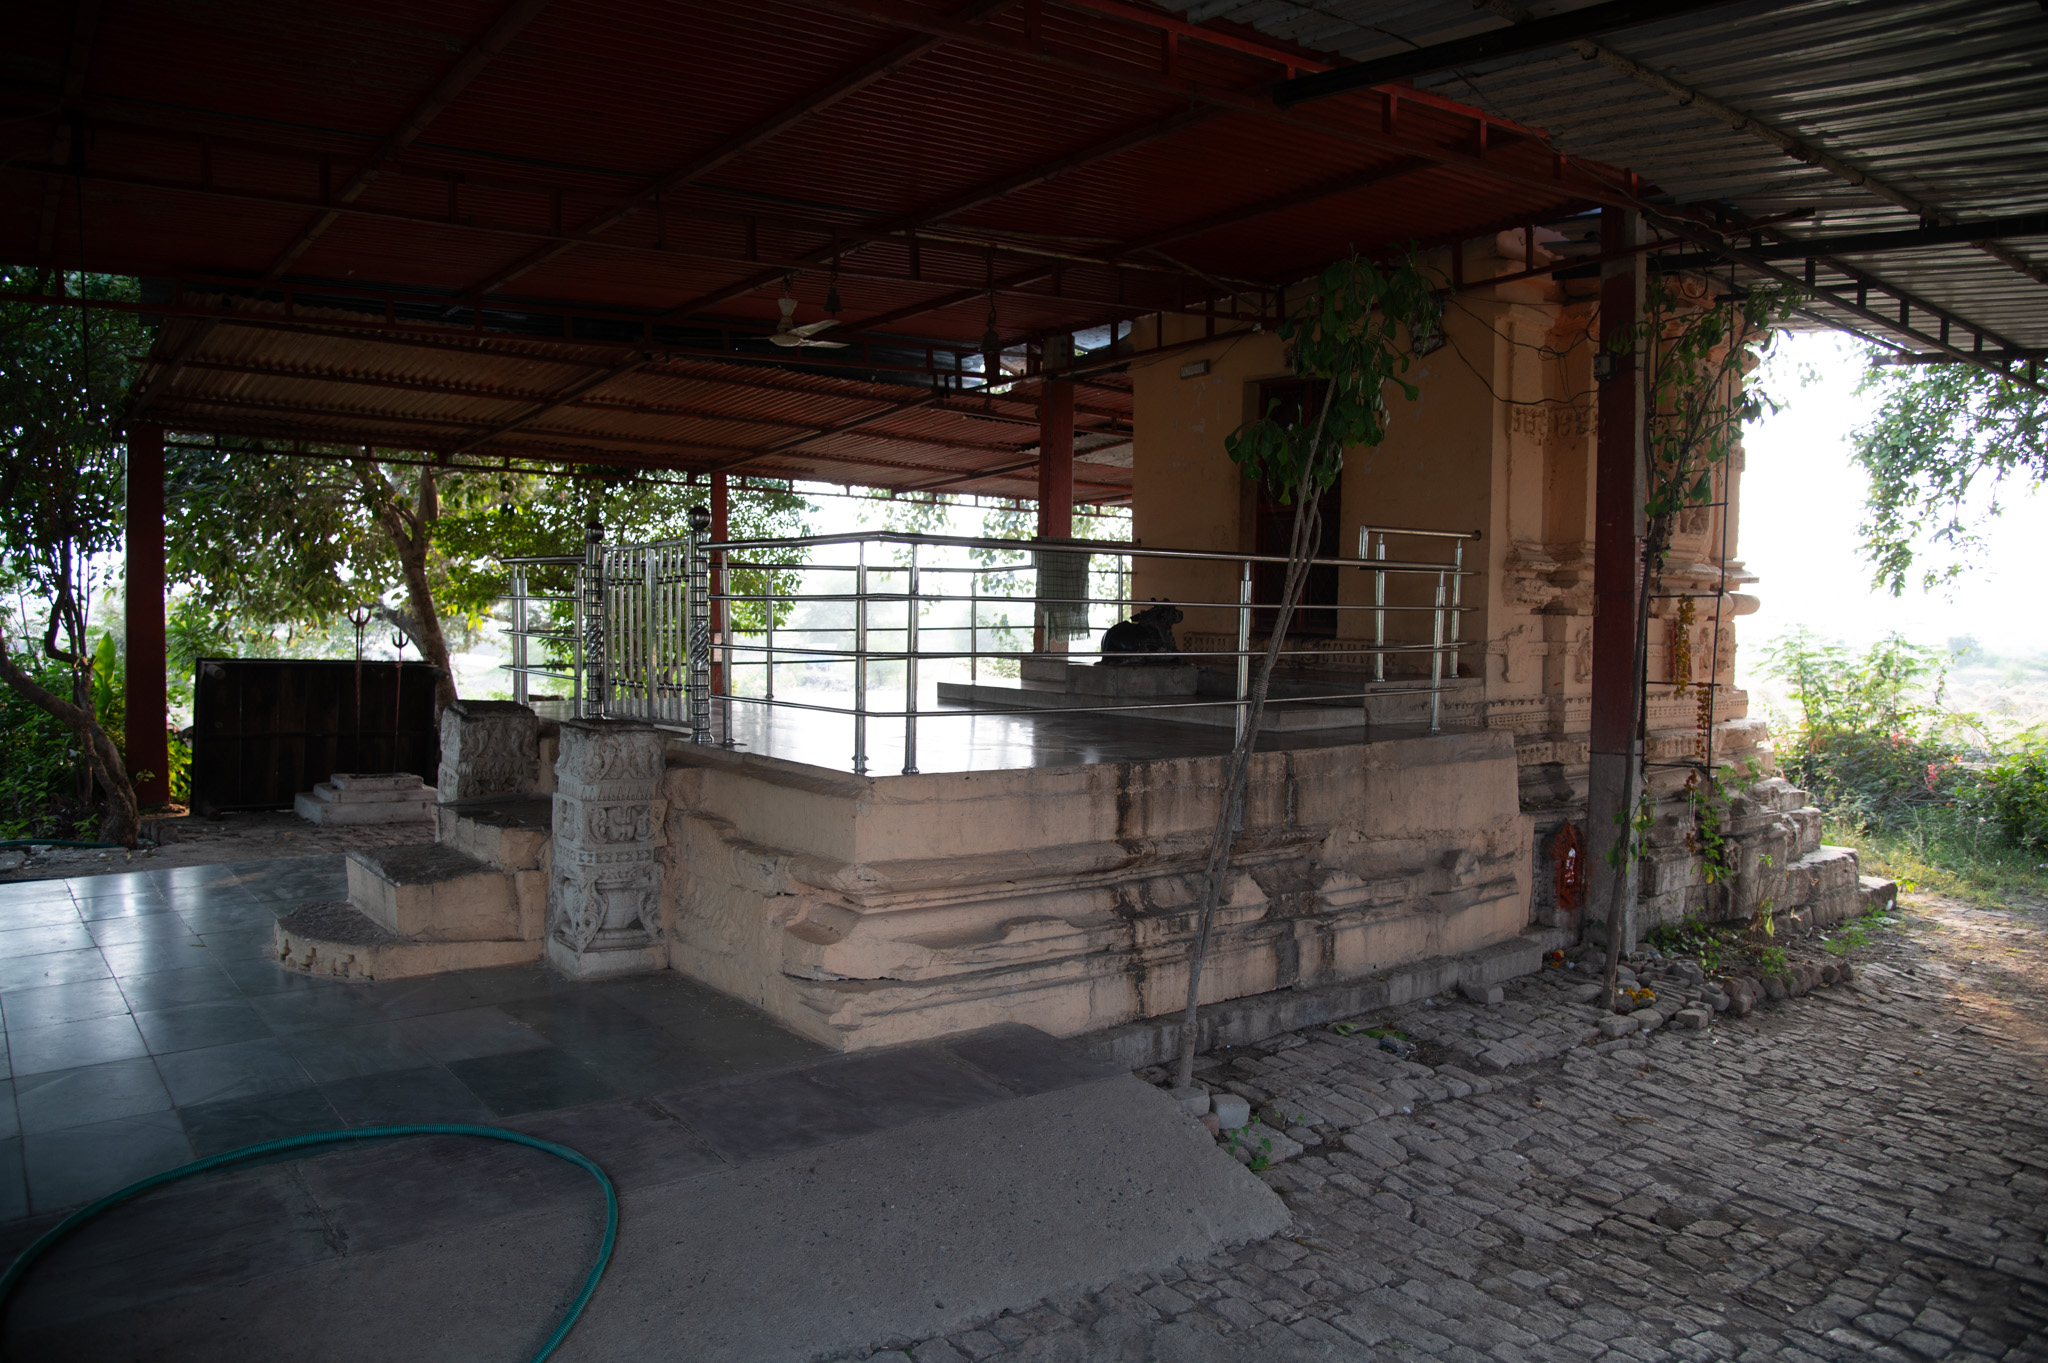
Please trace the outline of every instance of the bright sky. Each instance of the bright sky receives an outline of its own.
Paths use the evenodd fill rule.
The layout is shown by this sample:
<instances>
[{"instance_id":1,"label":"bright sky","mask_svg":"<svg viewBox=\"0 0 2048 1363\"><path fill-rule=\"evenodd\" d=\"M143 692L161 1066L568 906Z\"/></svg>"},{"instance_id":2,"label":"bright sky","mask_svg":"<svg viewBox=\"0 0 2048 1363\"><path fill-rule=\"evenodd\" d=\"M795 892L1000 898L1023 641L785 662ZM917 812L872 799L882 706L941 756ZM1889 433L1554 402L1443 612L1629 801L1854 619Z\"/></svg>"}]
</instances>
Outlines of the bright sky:
<instances>
[{"instance_id":1,"label":"bright sky","mask_svg":"<svg viewBox=\"0 0 2048 1363\"><path fill-rule=\"evenodd\" d=\"M1761 611L1743 621L1744 653L1754 659L1756 646L1797 625L1860 646L1894 630L1917 642L1940 645L1953 636L1973 635L1993 653L2048 653L2048 611L2042 607L2042 547L2048 544L2048 496L2038 491L2004 498L2005 508L1987 532L1988 553L1950 592L1929 594L1911 585L1900 598L1870 591L1871 568L1858 549L1867 480L1849 457L1849 433L1869 419L1872 400L1854 392L1865 366L1863 343L1828 332L1785 337L1762 374L1772 391L1789 398L1781 412L1755 423L1745 436L1747 462L1742 484L1739 555L1761 580L1752 588L1762 599ZM1811 366L1813 382L1799 387L1795 368Z\"/></svg>"}]
</instances>

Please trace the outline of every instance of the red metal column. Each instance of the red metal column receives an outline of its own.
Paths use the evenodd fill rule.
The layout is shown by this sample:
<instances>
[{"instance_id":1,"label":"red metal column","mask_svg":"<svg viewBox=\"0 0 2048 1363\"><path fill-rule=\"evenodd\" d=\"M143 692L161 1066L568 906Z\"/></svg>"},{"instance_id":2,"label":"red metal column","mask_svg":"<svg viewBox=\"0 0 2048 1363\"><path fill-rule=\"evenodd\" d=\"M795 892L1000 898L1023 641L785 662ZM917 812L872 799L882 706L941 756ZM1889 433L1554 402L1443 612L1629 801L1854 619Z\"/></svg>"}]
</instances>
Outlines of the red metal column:
<instances>
[{"instance_id":1,"label":"red metal column","mask_svg":"<svg viewBox=\"0 0 2048 1363\"><path fill-rule=\"evenodd\" d=\"M1040 415L1041 426L1038 469L1038 535L1042 538L1066 538L1072 535L1074 472L1074 386L1070 380L1049 380L1042 385Z\"/></svg>"},{"instance_id":2,"label":"red metal column","mask_svg":"<svg viewBox=\"0 0 2048 1363\"><path fill-rule=\"evenodd\" d=\"M125 757L142 808L163 804L169 799L166 666L163 429L155 425L137 425L128 434L125 611Z\"/></svg>"},{"instance_id":3,"label":"red metal column","mask_svg":"<svg viewBox=\"0 0 2048 1363\"><path fill-rule=\"evenodd\" d=\"M1602 361L1613 368L1599 383L1595 489L1594 614L1592 646L1588 834L1591 873L1590 921L1605 923L1615 886L1607 854L1621 836L1636 787L1637 696L1635 682L1636 602L1645 496L1641 438L1641 382L1632 341L1616 351L1608 341L1629 333L1641 315L1642 263L1640 255L1603 266L1599 313ZM1602 221L1602 254L1619 252L1634 244L1640 227L1635 214L1607 208ZM1634 874L1621 882L1624 939L1633 940Z\"/></svg>"},{"instance_id":4,"label":"red metal column","mask_svg":"<svg viewBox=\"0 0 2048 1363\"><path fill-rule=\"evenodd\" d=\"M1039 456L1037 474L1038 511L1037 534L1040 539L1063 539L1072 536L1073 479L1074 384L1069 380L1049 379L1041 385ZM1049 639L1042 610L1034 631L1034 652L1066 653L1067 639ZM1047 345L1049 353L1059 338L1049 338Z\"/></svg>"},{"instance_id":5,"label":"red metal column","mask_svg":"<svg viewBox=\"0 0 2048 1363\"><path fill-rule=\"evenodd\" d=\"M711 537L714 542L723 542L730 538L728 475L714 472L711 476ZM712 686L714 694L726 690L724 659L725 627L725 606L723 601L715 599L710 604L710 623L715 646ZM725 554L719 553L713 557L711 587L714 598L725 593Z\"/></svg>"}]
</instances>

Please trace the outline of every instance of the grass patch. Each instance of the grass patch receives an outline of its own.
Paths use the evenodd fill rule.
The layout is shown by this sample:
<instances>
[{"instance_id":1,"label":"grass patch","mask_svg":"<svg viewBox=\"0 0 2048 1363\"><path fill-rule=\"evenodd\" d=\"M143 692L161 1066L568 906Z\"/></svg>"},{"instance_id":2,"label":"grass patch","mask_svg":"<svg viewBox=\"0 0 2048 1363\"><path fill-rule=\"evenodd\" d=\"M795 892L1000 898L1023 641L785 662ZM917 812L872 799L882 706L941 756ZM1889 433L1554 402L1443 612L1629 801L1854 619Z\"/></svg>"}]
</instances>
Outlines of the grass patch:
<instances>
[{"instance_id":1,"label":"grass patch","mask_svg":"<svg viewBox=\"0 0 2048 1363\"><path fill-rule=\"evenodd\" d=\"M1902 889L1918 889L1970 902L2005 907L2017 896L2048 897L2048 862L2040 851L2012 845L1986 820L1951 806L1920 810L1894 828L1829 816L1822 827L1825 843L1857 849L1863 873L1895 880Z\"/></svg>"}]
</instances>

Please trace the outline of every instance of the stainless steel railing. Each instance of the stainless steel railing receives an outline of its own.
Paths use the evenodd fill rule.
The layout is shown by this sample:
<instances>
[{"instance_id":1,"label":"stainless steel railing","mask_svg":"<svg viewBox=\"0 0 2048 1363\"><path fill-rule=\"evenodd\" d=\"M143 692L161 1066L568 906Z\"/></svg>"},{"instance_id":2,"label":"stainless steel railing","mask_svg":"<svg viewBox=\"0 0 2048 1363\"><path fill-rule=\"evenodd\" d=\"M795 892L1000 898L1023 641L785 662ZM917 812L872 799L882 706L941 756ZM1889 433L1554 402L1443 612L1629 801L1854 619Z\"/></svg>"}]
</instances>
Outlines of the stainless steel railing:
<instances>
[{"instance_id":1,"label":"stainless steel railing","mask_svg":"<svg viewBox=\"0 0 2048 1363\"><path fill-rule=\"evenodd\" d=\"M1087 713L1151 712L1232 706L1240 737L1247 719L1260 618L1277 604L1254 599L1258 565L1286 563L1281 557L1073 540L1046 542L879 531L769 539L712 541L700 510L687 540L610 546L593 537L581 558L511 559L514 698L525 699L528 676L568 679L576 714L642 719L687 731L694 741L731 744L737 706L844 714L853 721L853 770L867 770L869 720L903 721L903 771L916 772L919 723L963 714L1042 713L1042 707L990 703L978 690L971 705L934 711L919 696L924 669L961 670L973 686L991 666L1024 677L1035 669L1104 658L1098 636L1136 604L1234 614L1235 648L1194 650L1176 658L1230 676L1229 694L1177 699L1091 699ZM1303 610L1372 613L1371 638L1340 636L1326 648L1282 647L1281 658L1366 675L1357 687L1270 698L1271 705L1366 703L1383 696L1427 694L1430 731L1441 729L1443 690L1458 675L1463 605L1464 545L1478 533L1367 525L1360 530L1359 557L1316 560L1314 567L1372 575L1371 601L1314 602ZM1236 599L1131 600L1141 560L1231 564ZM577 590L543 597L530 592L529 569L575 565ZM567 667L535 667L526 654L531 639L553 640ZM1389 638L1388 618L1427 614L1427 637ZM1448 558L1392 558L1388 543L1405 541L1447 549ZM1415 580L1422 600L1389 600L1389 580ZM551 604L551 628L534 628L535 604ZM901 679L877 688L877 667ZM815 684L823 671L845 684Z\"/></svg>"}]
</instances>

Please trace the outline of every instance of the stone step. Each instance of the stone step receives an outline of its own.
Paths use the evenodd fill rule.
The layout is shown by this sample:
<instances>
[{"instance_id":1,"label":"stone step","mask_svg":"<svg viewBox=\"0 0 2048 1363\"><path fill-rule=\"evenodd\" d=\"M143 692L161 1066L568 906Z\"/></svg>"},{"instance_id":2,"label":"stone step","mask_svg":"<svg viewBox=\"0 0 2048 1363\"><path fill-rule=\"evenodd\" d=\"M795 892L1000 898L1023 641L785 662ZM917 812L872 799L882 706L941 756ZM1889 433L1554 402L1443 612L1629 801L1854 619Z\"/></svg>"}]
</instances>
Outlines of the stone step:
<instances>
[{"instance_id":1,"label":"stone step","mask_svg":"<svg viewBox=\"0 0 2048 1363\"><path fill-rule=\"evenodd\" d=\"M410 791L416 796L423 792L431 798L435 789L426 786L422 778L411 772L396 773L334 773L330 778L331 785L344 792L385 792Z\"/></svg>"},{"instance_id":2,"label":"stone step","mask_svg":"<svg viewBox=\"0 0 2048 1363\"><path fill-rule=\"evenodd\" d=\"M438 842L496 869L509 872L536 870L545 873L549 866L552 829L553 801L549 796L507 796L441 803L436 808Z\"/></svg>"},{"instance_id":3,"label":"stone step","mask_svg":"<svg viewBox=\"0 0 2048 1363\"><path fill-rule=\"evenodd\" d=\"M391 934L420 941L539 941L545 923L547 892L545 872L534 869L507 872L455 848L438 843L351 851L347 864L349 900L356 910Z\"/></svg>"},{"instance_id":4,"label":"stone step","mask_svg":"<svg viewBox=\"0 0 2048 1363\"><path fill-rule=\"evenodd\" d=\"M294 810L301 817L315 824L388 824L431 820L438 792L412 773L336 773L330 779L295 797Z\"/></svg>"},{"instance_id":5,"label":"stone step","mask_svg":"<svg viewBox=\"0 0 2048 1363\"><path fill-rule=\"evenodd\" d=\"M274 943L278 958L284 964L312 974L362 981L398 979L458 970L528 963L539 958L543 946L539 940L427 941L396 935L345 901L316 901L307 903L276 921Z\"/></svg>"}]
</instances>

